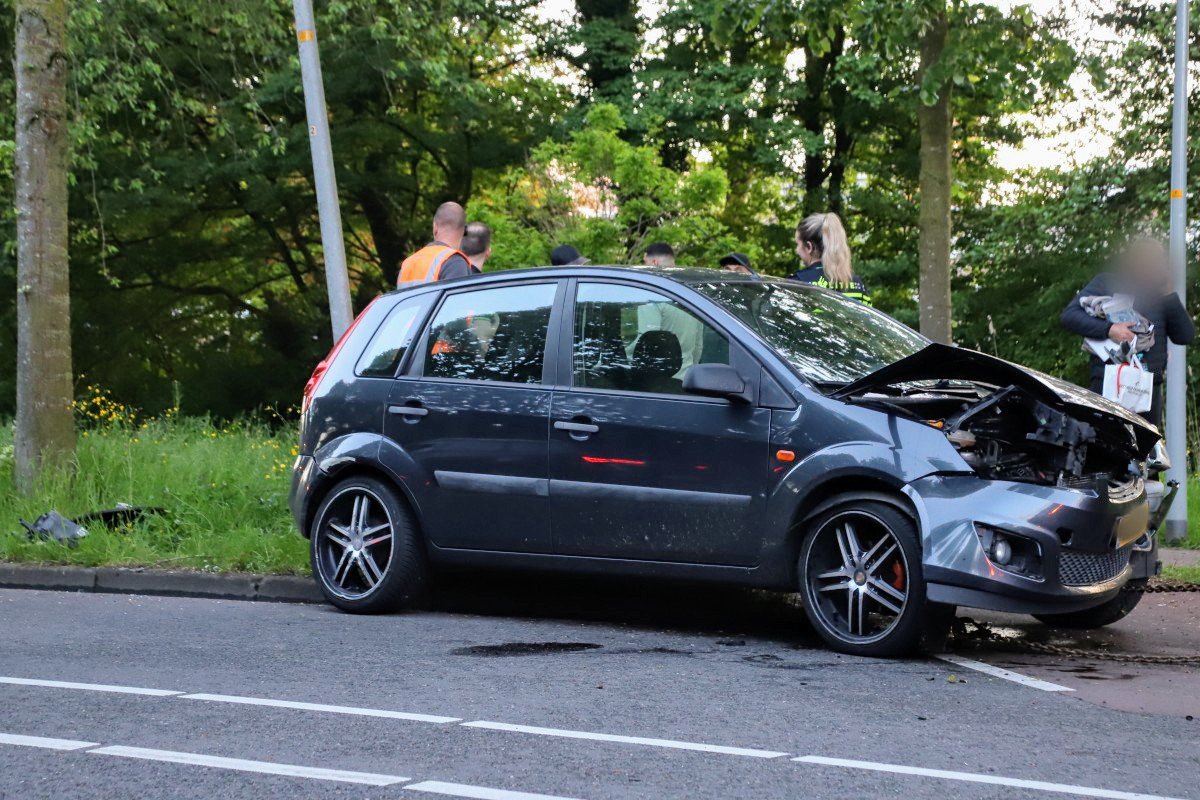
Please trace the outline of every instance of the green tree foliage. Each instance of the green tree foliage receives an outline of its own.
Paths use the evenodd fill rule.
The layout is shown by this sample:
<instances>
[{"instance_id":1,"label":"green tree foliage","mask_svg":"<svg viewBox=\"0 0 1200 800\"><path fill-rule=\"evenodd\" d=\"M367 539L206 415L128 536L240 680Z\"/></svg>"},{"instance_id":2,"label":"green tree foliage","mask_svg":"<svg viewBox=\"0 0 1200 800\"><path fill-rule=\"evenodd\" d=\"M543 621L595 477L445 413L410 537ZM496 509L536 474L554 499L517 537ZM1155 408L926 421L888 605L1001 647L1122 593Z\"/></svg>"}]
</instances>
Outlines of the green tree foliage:
<instances>
[{"instance_id":1,"label":"green tree foliage","mask_svg":"<svg viewBox=\"0 0 1200 800\"><path fill-rule=\"evenodd\" d=\"M1132 0L1121 0L1112 11L1096 17L1096 24L1112 32L1110 48L1089 54L1089 67L1102 92L1102 101L1094 111L1115 121L1115 141L1111 151L1076 169L1058 169L1016 176L1005 197L967 213L958 242L962 252L954 297L960 342L1086 384L1086 361L1076 337L1065 334L1057 322L1062 309L1096 272L1109 268L1112 256L1130 236L1148 234L1166 239L1170 157L1170 119L1173 84L1174 5L1151 6ZM1189 196L1200 192L1200 135L1192 125L1189 172ZM1190 117L1200 114L1200 83L1192 79L1188 103ZM1194 269L1188 269L1192 276L1188 291L1190 309L1196 309L1200 286ZM1190 61L1200 64L1200 39L1192 35ZM1200 361L1200 353L1192 346L1188 358L1194 369ZM1189 250L1189 264L1195 264L1196 246L1194 239ZM1200 2L1192 1L1192 15L1200 19Z\"/></svg>"},{"instance_id":2,"label":"green tree foliage","mask_svg":"<svg viewBox=\"0 0 1200 800\"><path fill-rule=\"evenodd\" d=\"M715 165L691 162L679 171L663 164L655 147L631 144L621 136L626 124L614 104L597 104L590 109L583 128L570 134L566 142L549 140L534 149L527 164L508 170L491 188L481 191L471 206L471 213L493 226L494 240L506 242L494 255L494 268L508 268L548 263L549 249L560 243L571 243L594 263L640 263L645 246L660 239L674 243L680 263L714 266L719 257L733 248L736 241L720 219L729 185L723 171Z\"/></svg>"},{"instance_id":3,"label":"green tree foliage","mask_svg":"<svg viewBox=\"0 0 1200 800\"><path fill-rule=\"evenodd\" d=\"M186 408L230 414L265 403L290 405L313 364L329 346L311 168L290 3L285 0L224 0L218 3L115 0L101 4L72 4L69 35L76 68L72 88L74 155L71 206L78 375L152 408L167 405L173 381L183 384ZM550 74L541 74L542 57L536 45L544 29L527 1L463 0L411 7L373 0L322 3L318 24L351 271L360 305L393 282L401 259L427 239L432 208L446 199L467 200L481 174L516 163L552 129L570 99ZM11 186L11 115L0 103L0 184ZM0 45L11 51L11 0L0 0ZM11 97L11 60L0 60L0 87ZM11 253L4 252L0 275L11 281Z\"/></svg>"},{"instance_id":4,"label":"green tree foliage","mask_svg":"<svg viewBox=\"0 0 1200 800\"><path fill-rule=\"evenodd\" d=\"M916 110L948 86L951 98L956 339L1055 371L1078 369L1074 342L1057 331L1057 308L1103 261L1121 232L1164 208L1170 9L1124 0L1098 25L1112 32L1109 51L1089 51L1087 66L1122 113L1113 157L1080 170L1010 177L996 166L997 148L1023 141L1033 119L1054 114L1078 65L1059 14L1038 4L1002 8L982 0L688 0L643 7L625 0L578 0L570 17L551 20L535 0L447 0L434 4L401 4L393 0L333 0L318 5L318 27L352 281L358 306L393 282L401 258L428 238L431 211L442 200L456 199L495 229L492 269L544 264L553 245L570 241L596 262L638 260L647 241L671 240L686 262L709 266L728 249L746 250L766 273L784 274L795 268L791 232L803 213L829 208L843 212L857 263L883 309L916 324L919 144ZM265 404L291 405L314 363L329 348L318 228L290 2L286 0L107 0L71 4L72 122L71 253L77 379L110 387L123 399L152 410L170 405L173 383L181 385L185 410L231 414ZM8 355L15 331L12 214L0 210L0 353ZM919 74L918 44L932 13L948 13L947 43L936 65ZM0 191L12 195L12 105L0 102ZM0 52L12 52L12 0L0 0ZM0 416L11 412L11 370L0 366ZM11 59L0 59L0 96L13 97Z\"/></svg>"}]
</instances>

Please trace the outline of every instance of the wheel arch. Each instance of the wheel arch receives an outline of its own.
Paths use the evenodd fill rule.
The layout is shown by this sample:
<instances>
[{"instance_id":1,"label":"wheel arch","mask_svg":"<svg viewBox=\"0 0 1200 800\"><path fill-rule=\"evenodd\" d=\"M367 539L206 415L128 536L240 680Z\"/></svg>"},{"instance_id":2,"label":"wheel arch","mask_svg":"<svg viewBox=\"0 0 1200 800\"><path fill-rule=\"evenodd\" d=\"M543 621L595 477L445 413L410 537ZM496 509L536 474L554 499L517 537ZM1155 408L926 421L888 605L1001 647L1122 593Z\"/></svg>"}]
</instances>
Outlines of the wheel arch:
<instances>
[{"instance_id":1,"label":"wheel arch","mask_svg":"<svg viewBox=\"0 0 1200 800\"><path fill-rule=\"evenodd\" d=\"M921 541L920 531L921 525L920 516L913 502L903 490L902 485L889 476L866 472L839 473L812 487L801 499L792 512L785 551L787 560L789 585L798 586L798 560L804 541L810 534L808 523L828 510L849 500L868 500L888 504L910 518L918 530L918 542Z\"/></svg>"},{"instance_id":2,"label":"wheel arch","mask_svg":"<svg viewBox=\"0 0 1200 800\"><path fill-rule=\"evenodd\" d=\"M302 533L306 539L311 538L311 528L316 510L335 487L346 480L361 477L368 477L379 481L393 490L400 501L406 505L412 516L417 528L417 534L425 541L422 522L416 505L407 487L379 465L367 461L355 460L334 465L331 469L318 471L320 476L305 502L304 513L305 524Z\"/></svg>"}]
</instances>

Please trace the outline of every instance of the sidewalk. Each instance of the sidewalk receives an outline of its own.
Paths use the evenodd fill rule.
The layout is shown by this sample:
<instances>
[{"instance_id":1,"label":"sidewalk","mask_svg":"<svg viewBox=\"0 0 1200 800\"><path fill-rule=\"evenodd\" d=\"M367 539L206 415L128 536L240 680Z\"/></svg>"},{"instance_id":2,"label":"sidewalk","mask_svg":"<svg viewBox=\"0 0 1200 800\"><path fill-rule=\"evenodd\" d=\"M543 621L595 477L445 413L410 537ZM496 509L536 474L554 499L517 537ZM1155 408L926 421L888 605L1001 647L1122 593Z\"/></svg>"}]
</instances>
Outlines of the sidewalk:
<instances>
[{"instance_id":1,"label":"sidewalk","mask_svg":"<svg viewBox=\"0 0 1200 800\"><path fill-rule=\"evenodd\" d=\"M1200 550L1194 549L1172 548L1159 547L1159 557L1164 566L1200 566Z\"/></svg>"}]
</instances>

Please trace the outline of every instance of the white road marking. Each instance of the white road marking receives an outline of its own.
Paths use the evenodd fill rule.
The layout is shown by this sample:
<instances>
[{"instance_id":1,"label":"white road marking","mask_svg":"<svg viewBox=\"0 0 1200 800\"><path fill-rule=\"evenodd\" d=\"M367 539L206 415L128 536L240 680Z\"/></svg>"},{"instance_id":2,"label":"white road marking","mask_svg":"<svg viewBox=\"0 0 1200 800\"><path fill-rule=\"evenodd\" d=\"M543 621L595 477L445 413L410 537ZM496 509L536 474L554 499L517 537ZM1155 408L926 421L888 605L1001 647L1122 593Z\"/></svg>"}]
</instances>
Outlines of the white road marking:
<instances>
[{"instance_id":1,"label":"white road marking","mask_svg":"<svg viewBox=\"0 0 1200 800\"><path fill-rule=\"evenodd\" d=\"M516 732L576 739L582 739L629 744L760 758L775 758L790 755L786 752L770 751L661 739L588 732L484 721L462 722L463 727Z\"/></svg>"},{"instance_id":2,"label":"white road marking","mask_svg":"<svg viewBox=\"0 0 1200 800\"><path fill-rule=\"evenodd\" d=\"M201 754L123 746L109 746L87 751L90 754L116 756L139 759L211 767L237 771L379 786L386 786L406 782L409 778L399 776L319 768L269 762L248 760Z\"/></svg>"},{"instance_id":3,"label":"white road marking","mask_svg":"<svg viewBox=\"0 0 1200 800\"><path fill-rule=\"evenodd\" d=\"M167 697L179 695L184 693L177 691L114 685L84 683L0 676L0 684L7 684L105 692Z\"/></svg>"},{"instance_id":4,"label":"white road marking","mask_svg":"<svg viewBox=\"0 0 1200 800\"><path fill-rule=\"evenodd\" d=\"M948 654L937 654L936 658L950 663L1044 691L1053 692L1068 692L1075 690L1072 688L1028 676L986 663Z\"/></svg>"},{"instance_id":5,"label":"white road marking","mask_svg":"<svg viewBox=\"0 0 1200 800\"><path fill-rule=\"evenodd\" d=\"M66 751L84 749L98 746L97 743L80 741L0 733L0 744L23 746Z\"/></svg>"},{"instance_id":6,"label":"white road marking","mask_svg":"<svg viewBox=\"0 0 1200 800\"><path fill-rule=\"evenodd\" d=\"M953 771L809 755L793 758L797 762L937 778L1036 790L1117 800L1179 800L1158 795L1142 794L1065 784Z\"/></svg>"},{"instance_id":7,"label":"white road marking","mask_svg":"<svg viewBox=\"0 0 1200 800\"><path fill-rule=\"evenodd\" d=\"M410 782L411 778L393 775L311 767L186 752L114 745L104 746L91 742L0 733L0 744L34 747L65 751L86 750L88 754L102 755L215 768L235 771L376 786L382 787ZM403 787L420 792L481 800L574 800L566 797L465 784L428 780Z\"/></svg>"},{"instance_id":8,"label":"white road marking","mask_svg":"<svg viewBox=\"0 0 1200 800\"><path fill-rule=\"evenodd\" d=\"M521 792L470 785L435 781L424 781L405 786L404 789L465 798L476 798L480 800L573 800L559 796Z\"/></svg>"},{"instance_id":9,"label":"white road marking","mask_svg":"<svg viewBox=\"0 0 1200 800\"><path fill-rule=\"evenodd\" d=\"M199 693L179 695L179 699L187 699L284 708L353 715L435 723L447 723L460 722L460 718L378 709L323 704L250 697Z\"/></svg>"}]
</instances>

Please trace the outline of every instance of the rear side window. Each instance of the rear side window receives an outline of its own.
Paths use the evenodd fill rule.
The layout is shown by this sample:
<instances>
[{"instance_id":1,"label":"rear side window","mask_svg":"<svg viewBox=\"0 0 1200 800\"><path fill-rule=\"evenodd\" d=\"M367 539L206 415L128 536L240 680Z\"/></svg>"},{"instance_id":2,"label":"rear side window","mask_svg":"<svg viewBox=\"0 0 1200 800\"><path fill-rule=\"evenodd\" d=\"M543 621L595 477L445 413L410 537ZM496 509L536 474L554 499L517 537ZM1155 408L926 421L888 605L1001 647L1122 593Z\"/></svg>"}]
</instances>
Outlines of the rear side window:
<instances>
[{"instance_id":1,"label":"rear side window","mask_svg":"<svg viewBox=\"0 0 1200 800\"><path fill-rule=\"evenodd\" d=\"M372 338L359 360L356 369L357 375L372 377L393 377L418 331L417 326L429 302L429 294L404 300L394 308Z\"/></svg>"},{"instance_id":2,"label":"rear side window","mask_svg":"<svg viewBox=\"0 0 1200 800\"><path fill-rule=\"evenodd\" d=\"M426 346L424 369L424 377L446 378L531 384L541 382L549 319L557 288L555 282L483 289L456 293L447 298L432 320Z\"/></svg>"}]
</instances>

